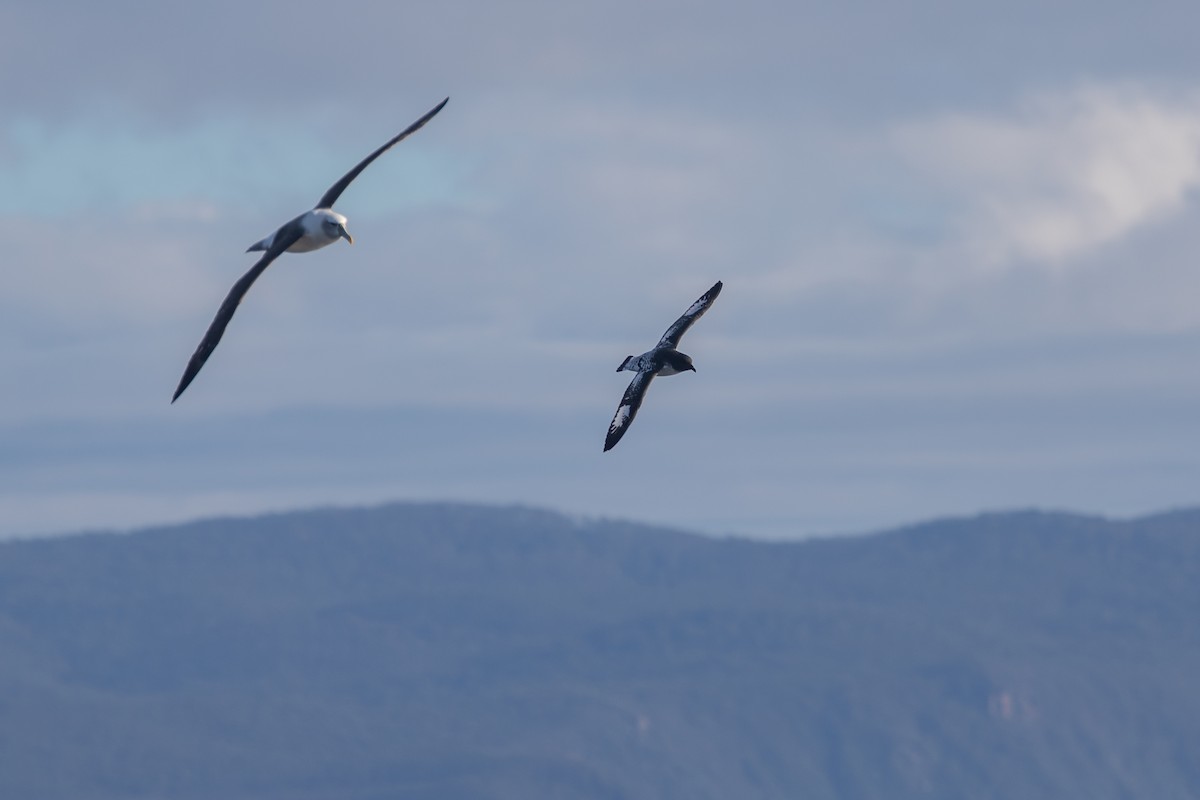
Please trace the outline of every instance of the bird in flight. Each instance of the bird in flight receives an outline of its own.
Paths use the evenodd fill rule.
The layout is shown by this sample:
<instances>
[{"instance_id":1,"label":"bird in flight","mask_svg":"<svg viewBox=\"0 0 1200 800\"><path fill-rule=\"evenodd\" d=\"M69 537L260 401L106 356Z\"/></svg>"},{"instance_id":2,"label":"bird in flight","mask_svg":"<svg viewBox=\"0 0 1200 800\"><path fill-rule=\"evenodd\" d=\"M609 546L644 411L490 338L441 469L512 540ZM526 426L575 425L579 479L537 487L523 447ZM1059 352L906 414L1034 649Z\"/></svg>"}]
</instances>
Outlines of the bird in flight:
<instances>
[{"instance_id":1,"label":"bird in flight","mask_svg":"<svg viewBox=\"0 0 1200 800\"><path fill-rule=\"evenodd\" d=\"M617 444L630 426L642 403L646 392L653 378L658 375L668 376L687 371L695 371L691 357L676 350L683 335L708 309L722 290L723 283L719 280L670 326L653 349L638 356L627 356L616 371L629 370L637 373L626 390L609 428L604 447L605 453Z\"/></svg>"},{"instance_id":2,"label":"bird in flight","mask_svg":"<svg viewBox=\"0 0 1200 800\"><path fill-rule=\"evenodd\" d=\"M171 401L175 402L197 375L221 339L228 324L246 293L268 266L284 252L307 252L319 249L344 238L353 245L353 239L346 228L347 218L332 210L332 206L355 178L377 158L402 140L422 127L442 109L448 101L448 96L422 117L363 159L325 192L314 208L284 224L272 234L250 246L246 252L264 252L262 256L234 285L224 300L200 343L189 361Z\"/></svg>"}]
</instances>

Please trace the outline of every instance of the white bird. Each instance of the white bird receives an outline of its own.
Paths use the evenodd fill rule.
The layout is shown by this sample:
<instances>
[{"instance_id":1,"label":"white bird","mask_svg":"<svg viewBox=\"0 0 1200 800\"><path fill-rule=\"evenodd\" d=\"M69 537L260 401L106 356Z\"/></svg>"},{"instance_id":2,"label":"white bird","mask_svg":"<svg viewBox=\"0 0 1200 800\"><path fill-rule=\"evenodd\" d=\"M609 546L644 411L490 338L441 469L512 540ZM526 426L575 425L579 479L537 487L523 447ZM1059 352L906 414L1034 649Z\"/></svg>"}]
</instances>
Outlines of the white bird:
<instances>
[{"instance_id":1,"label":"white bird","mask_svg":"<svg viewBox=\"0 0 1200 800\"><path fill-rule=\"evenodd\" d=\"M319 249L344 238L353 245L353 239L346 228L347 218L332 210L332 206L353 180L378 157L424 125L440 111L448 101L448 97L418 120L362 160L325 192L314 208L286 223L273 233L248 248L247 252L265 251L263 256L234 285L223 302L199 345L189 361L172 399L172 404L184 392L203 366L221 339L238 306L251 286L270 264L284 252L307 252Z\"/></svg>"},{"instance_id":2,"label":"white bird","mask_svg":"<svg viewBox=\"0 0 1200 800\"><path fill-rule=\"evenodd\" d=\"M627 356L616 371L625 370L638 372L627 388L609 428L604 447L605 453L617 444L631 424L639 409L649 385L656 375L666 376L695 370L691 357L676 350L683 335L707 310L722 290L723 284L719 280L668 328L655 348L638 356Z\"/></svg>"}]
</instances>

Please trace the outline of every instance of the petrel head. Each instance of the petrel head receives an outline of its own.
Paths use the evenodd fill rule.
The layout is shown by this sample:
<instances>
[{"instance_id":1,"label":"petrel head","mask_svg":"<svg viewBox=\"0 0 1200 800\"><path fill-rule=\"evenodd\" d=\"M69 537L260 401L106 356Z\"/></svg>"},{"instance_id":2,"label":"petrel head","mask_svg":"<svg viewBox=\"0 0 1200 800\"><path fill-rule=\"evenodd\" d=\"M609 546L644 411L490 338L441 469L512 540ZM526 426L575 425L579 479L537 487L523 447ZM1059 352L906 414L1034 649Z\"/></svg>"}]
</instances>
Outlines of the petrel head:
<instances>
[{"instance_id":1,"label":"petrel head","mask_svg":"<svg viewBox=\"0 0 1200 800\"><path fill-rule=\"evenodd\" d=\"M686 371L695 371L692 361L690 356L676 350L669 350L663 354L665 365L671 370L662 374L674 374Z\"/></svg>"}]
</instances>

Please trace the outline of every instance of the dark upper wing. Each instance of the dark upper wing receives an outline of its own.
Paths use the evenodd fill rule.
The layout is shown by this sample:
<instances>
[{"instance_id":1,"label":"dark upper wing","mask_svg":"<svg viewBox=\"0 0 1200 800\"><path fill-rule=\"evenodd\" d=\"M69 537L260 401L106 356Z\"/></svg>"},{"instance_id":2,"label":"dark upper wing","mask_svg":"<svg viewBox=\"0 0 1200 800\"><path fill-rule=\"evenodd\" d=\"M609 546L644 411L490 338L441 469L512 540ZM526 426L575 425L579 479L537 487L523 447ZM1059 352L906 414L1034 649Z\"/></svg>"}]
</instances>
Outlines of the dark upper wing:
<instances>
[{"instance_id":1,"label":"dark upper wing","mask_svg":"<svg viewBox=\"0 0 1200 800\"><path fill-rule=\"evenodd\" d=\"M608 431L604 447L605 453L617 444L631 424L639 409L649 385L655 376L655 372L639 372L631 382L626 390Z\"/></svg>"},{"instance_id":2,"label":"dark upper wing","mask_svg":"<svg viewBox=\"0 0 1200 800\"><path fill-rule=\"evenodd\" d=\"M293 220L278 231L270 249L234 285L223 302L200 343L189 361L171 402L175 402L196 376L220 341L227 326L241 301L253 283L274 260L301 237L303 230L297 221Z\"/></svg>"},{"instance_id":3,"label":"dark upper wing","mask_svg":"<svg viewBox=\"0 0 1200 800\"><path fill-rule=\"evenodd\" d=\"M722 290L723 285L720 280L703 295L679 318L665 332L658 345L659 347L668 346L673 349L677 348L682 336L699 317L703 315Z\"/></svg>"},{"instance_id":4,"label":"dark upper wing","mask_svg":"<svg viewBox=\"0 0 1200 800\"><path fill-rule=\"evenodd\" d=\"M322 197L315 208L330 208L354 179L369 165L382 154L408 136L422 127L440 111L448 101L448 97L403 131L370 154L361 161L330 188Z\"/></svg>"}]
</instances>

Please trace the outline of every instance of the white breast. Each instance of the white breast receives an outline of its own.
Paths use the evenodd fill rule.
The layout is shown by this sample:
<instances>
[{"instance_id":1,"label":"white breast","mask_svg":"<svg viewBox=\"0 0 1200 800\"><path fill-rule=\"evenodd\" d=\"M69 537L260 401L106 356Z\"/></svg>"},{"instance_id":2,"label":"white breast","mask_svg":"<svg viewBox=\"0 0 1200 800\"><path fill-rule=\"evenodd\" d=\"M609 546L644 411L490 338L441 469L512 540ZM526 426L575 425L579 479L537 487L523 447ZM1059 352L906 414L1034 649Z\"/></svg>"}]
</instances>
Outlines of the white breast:
<instances>
[{"instance_id":1,"label":"white breast","mask_svg":"<svg viewBox=\"0 0 1200 800\"><path fill-rule=\"evenodd\" d=\"M319 249L332 243L337 240L322 236L314 236L307 233L286 250L295 253L308 252Z\"/></svg>"},{"instance_id":2,"label":"white breast","mask_svg":"<svg viewBox=\"0 0 1200 800\"><path fill-rule=\"evenodd\" d=\"M331 220L344 226L348 219L340 214L329 209L315 209L308 212L301 217L300 222L304 232L300 239L287 250L291 252L309 252L326 246L336 241L340 238L336 233L332 235L327 231L325 222Z\"/></svg>"}]
</instances>

